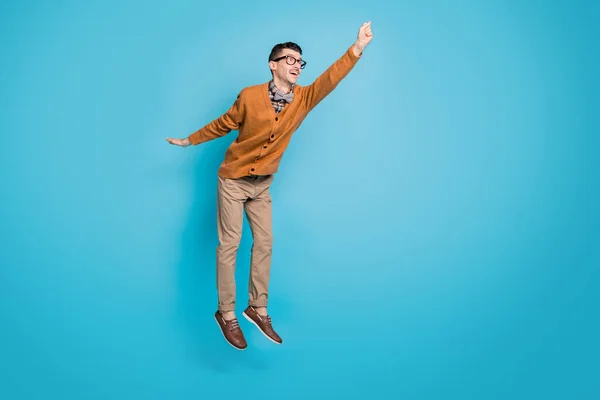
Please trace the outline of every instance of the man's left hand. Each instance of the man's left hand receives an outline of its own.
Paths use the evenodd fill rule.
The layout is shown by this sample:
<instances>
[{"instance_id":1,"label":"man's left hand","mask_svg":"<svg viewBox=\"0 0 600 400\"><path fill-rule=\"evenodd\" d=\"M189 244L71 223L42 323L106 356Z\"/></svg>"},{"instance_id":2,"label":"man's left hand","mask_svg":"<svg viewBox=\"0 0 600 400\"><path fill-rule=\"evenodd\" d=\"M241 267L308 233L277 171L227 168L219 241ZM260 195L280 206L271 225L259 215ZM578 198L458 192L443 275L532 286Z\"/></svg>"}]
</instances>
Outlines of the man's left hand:
<instances>
[{"instance_id":1,"label":"man's left hand","mask_svg":"<svg viewBox=\"0 0 600 400\"><path fill-rule=\"evenodd\" d=\"M360 55L364 49L371 41L373 37L371 26L371 21L362 24L362 25L359 29L358 36L354 46L356 55Z\"/></svg>"}]
</instances>

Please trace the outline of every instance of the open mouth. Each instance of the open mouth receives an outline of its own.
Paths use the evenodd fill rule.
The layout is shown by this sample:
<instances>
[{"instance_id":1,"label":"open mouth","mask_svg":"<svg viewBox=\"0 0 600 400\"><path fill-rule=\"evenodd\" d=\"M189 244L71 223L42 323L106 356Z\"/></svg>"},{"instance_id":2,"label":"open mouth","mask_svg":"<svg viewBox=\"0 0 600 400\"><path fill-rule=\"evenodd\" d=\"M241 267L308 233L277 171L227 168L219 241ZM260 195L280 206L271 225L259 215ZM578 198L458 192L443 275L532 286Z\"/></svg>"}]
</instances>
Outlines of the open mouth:
<instances>
[{"instance_id":1,"label":"open mouth","mask_svg":"<svg viewBox=\"0 0 600 400\"><path fill-rule=\"evenodd\" d=\"M299 74L299 72L297 71L290 71L290 74L297 77Z\"/></svg>"}]
</instances>

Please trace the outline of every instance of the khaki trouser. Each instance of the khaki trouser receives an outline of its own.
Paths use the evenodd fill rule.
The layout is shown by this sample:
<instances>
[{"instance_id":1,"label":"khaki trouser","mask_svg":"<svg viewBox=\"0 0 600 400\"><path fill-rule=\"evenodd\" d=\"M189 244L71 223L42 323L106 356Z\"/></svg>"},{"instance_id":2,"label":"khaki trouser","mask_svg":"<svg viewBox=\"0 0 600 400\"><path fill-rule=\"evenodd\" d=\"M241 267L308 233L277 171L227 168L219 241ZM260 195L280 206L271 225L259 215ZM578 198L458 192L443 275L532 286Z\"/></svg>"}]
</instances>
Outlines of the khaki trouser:
<instances>
[{"instance_id":1,"label":"khaki trouser","mask_svg":"<svg viewBox=\"0 0 600 400\"><path fill-rule=\"evenodd\" d=\"M272 208L270 190L274 175L228 179L218 176L217 215L219 244L217 248L217 274L218 308L221 312L234 311L236 300L235 270L237 253L242 233L244 209L252 232L253 240L249 281L248 285L249 305L260 307L267 306L273 238L272 229Z\"/></svg>"}]
</instances>

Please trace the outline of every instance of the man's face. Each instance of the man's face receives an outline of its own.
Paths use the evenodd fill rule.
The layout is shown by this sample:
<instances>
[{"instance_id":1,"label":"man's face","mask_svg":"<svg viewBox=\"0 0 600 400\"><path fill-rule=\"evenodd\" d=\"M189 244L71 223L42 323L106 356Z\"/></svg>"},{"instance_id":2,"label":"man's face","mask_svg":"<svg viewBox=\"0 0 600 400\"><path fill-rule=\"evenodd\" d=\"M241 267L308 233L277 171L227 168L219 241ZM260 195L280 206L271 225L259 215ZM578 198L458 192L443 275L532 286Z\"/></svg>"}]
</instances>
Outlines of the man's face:
<instances>
[{"instance_id":1,"label":"man's face","mask_svg":"<svg viewBox=\"0 0 600 400\"><path fill-rule=\"evenodd\" d=\"M279 61L270 61L269 63L274 75L281 80L291 84L295 84L299 77L301 72L300 63L298 62L302 60L300 53L291 49L283 49L281 53L275 58ZM292 61L293 65L288 64ZM288 57L296 58L294 59L290 58Z\"/></svg>"}]
</instances>

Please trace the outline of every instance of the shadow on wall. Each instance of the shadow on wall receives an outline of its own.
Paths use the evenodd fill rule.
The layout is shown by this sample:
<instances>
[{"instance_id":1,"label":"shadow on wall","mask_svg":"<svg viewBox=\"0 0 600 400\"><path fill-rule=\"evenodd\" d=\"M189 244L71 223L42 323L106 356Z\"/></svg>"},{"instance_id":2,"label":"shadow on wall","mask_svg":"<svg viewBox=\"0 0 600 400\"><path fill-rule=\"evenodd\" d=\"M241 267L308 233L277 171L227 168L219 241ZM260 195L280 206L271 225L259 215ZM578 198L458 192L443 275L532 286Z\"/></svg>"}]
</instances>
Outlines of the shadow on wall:
<instances>
[{"instance_id":1,"label":"shadow on wall","mask_svg":"<svg viewBox=\"0 0 600 400\"><path fill-rule=\"evenodd\" d=\"M216 202L217 186L217 172L229 145L237 137L238 131L233 131L228 135L184 150L202 151L196 164L192 183L193 187L190 211L186 220L181 240L182 249L181 258L177 267L177 311L179 318L183 323L188 342L186 348L194 364L198 363L205 368L224 373L237 372L241 369L262 370L267 367L257 351L240 351L230 346L225 340L214 318L214 314L217 308L216 271L216 248L218 243ZM252 238L245 219L243 234L238 253L236 273L237 293L237 305L236 312L238 319L242 319L241 312L246 305L247 293L246 289L249 270L249 253L252 242Z\"/></svg>"}]
</instances>

